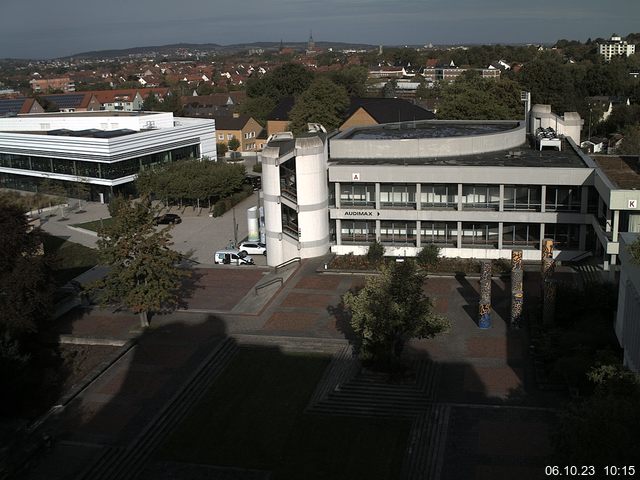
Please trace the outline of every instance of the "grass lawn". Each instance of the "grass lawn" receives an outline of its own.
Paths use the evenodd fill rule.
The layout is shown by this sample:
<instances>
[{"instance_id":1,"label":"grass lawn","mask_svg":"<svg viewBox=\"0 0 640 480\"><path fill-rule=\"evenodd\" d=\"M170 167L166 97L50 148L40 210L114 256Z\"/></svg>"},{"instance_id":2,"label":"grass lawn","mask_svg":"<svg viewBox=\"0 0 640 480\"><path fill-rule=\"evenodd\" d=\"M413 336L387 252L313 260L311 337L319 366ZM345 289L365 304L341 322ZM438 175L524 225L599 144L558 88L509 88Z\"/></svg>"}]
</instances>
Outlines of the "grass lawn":
<instances>
[{"instance_id":1,"label":"grass lawn","mask_svg":"<svg viewBox=\"0 0 640 480\"><path fill-rule=\"evenodd\" d=\"M55 280L58 285L63 285L85 271L95 266L97 262L97 250L51 235L44 235L44 248L46 253L54 256L53 275Z\"/></svg>"},{"instance_id":2,"label":"grass lawn","mask_svg":"<svg viewBox=\"0 0 640 480\"><path fill-rule=\"evenodd\" d=\"M72 226L96 232L103 226L110 226L113 222L113 218L110 217L105 219L97 220L80 224L75 224Z\"/></svg>"},{"instance_id":3,"label":"grass lawn","mask_svg":"<svg viewBox=\"0 0 640 480\"><path fill-rule=\"evenodd\" d=\"M156 454L156 460L238 467L272 471L274 479L384 479L393 479L399 476L410 425L408 421L338 417L303 414L304 409L330 359L326 356L303 354L285 354L276 349L258 349L242 348L238 355L199 404Z\"/></svg>"}]
</instances>

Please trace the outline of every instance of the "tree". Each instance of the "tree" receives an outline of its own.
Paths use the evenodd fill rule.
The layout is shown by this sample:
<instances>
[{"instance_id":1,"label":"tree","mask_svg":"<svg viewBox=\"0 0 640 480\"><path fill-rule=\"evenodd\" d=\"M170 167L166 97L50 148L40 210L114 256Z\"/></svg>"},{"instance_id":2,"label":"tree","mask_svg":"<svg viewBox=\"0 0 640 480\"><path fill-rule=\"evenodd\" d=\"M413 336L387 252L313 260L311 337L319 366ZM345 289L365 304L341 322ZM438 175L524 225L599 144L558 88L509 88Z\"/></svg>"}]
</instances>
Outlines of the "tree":
<instances>
[{"instance_id":1,"label":"tree","mask_svg":"<svg viewBox=\"0 0 640 480\"><path fill-rule=\"evenodd\" d=\"M306 90L310 85L315 75L300 64L287 63L278 67L259 78L250 77L247 83L247 95L252 98L264 96L271 98L275 102L277 102L283 97L296 95Z\"/></svg>"},{"instance_id":2,"label":"tree","mask_svg":"<svg viewBox=\"0 0 640 480\"><path fill-rule=\"evenodd\" d=\"M234 136L229 140L228 145L228 147L230 150L235 152L236 151L240 148L240 141Z\"/></svg>"},{"instance_id":3,"label":"tree","mask_svg":"<svg viewBox=\"0 0 640 480\"><path fill-rule=\"evenodd\" d=\"M189 271L178 266L182 258L181 254L171 249L170 225L158 230L154 225L154 211L145 200L141 202L122 202L113 223L99 230L98 248L101 261L109 267L106 276L95 284L92 290L98 292L102 304L113 304L128 308L139 315L142 327L149 326L149 314L171 311L178 307L181 295L182 280L189 276Z\"/></svg>"},{"instance_id":4,"label":"tree","mask_svg":"<svg viewBox=\"0 0 640 480\"><path fill-rule=\"evenodd\" d=\"M276 102L271 98L267 96L260 96L258 97L248 98L240 105L239 109L241 114L249 116L253 118L263 126L266 124L266 120L271 111L275 108Z\"/></svg>"},{"instance_id":5,"label":"tree","mask_svg":"<svg viewBox=\"0 0 640 480\"><path fill-rule=\"evenodd\" d=\"M28 334L36 332L39 325L49 317L52 303L52 285L48 260L42 250L43 237L40 230L30 226L21 208L0 198L0 241L2 248L0 255L0 336L19 340Z\"/></svg>"},{"instance_id":6,"label":"tree","mask_svg":"<svg viewBox=\"0 0 640 480\"><path fill-rule=\"evenodd\" d=\"M297 99L289 115L290 123L290 127L294 133L302 133L307 131L307 123L320 123L329 131L336 129L342 122L342 116L349 104L349 99L345 89L326 78L317 78Z\"/></svg>"},{"instance_id":7,"label":"tree","mask_svg":"<svg viewBox=\"0 0 640 480\"><path fill-rule=\"evenodd\" d=\"M557 457L568 464L602 465L631 464L637 459L639 445L637 432L640 427L640 377L621 366L608 364L595 367L588 375L595 388L593 395L587 398L573 401L561 415L553 439Z\"/></svg>"},{"instance_id":8,"label":"tree","mask_svg":"<svg viewBox=\"0 0 640 480\"><path fill-rule=\"evenodd\" d=\"M640 125L628 125L623 131L624 137L620 146L617 150L617 153L624 155L640 155Z\"/></svg>"},{"instance_id":9,"label":"tree","mask_svg":"<svg viewBox=\"0 0 640 480\"><path fill-rule=\"evenodd\" d=\"M427 244L419 251L416 257L416 261L421 267L426 268L436 265L438 262L440 252L440 248L433 244Z\"/></svg>"},{"instance_id":10,"label":"tree","mask_svg":"<svg viewBox=\"0 0 640 480\"><path fill-rule=\"evenodd\" d=\"M216 147L217 155L223 157L227 153L228 149L228 147L226 143L224 142L218 142L216 145Z\"/></svg>"},{"instance_id":11,"label":"tree","mask_svg":"<svg viewBox=\"0 0 640 480\"><path fill-rule=\"evenodd\" d=\"M459 119L472 120L497 120L518 119L524 117L524 108L520 100L520 86L513 81L502 79L483 79L475 72L468 72L453 82L440 87L440 98L438 110L438 118L455 120Z\"/></svg>"},{"instance_id":12,"label":"tree","mask_svg":"<svg viewBox=\"0 0 640 480\"><path fill-rule=\"evenodd\" d=\"M361 97L366 95L366 84L368 77L368 70L362 66L350 66L330 73L329 77L335 84L343 86L346 89L348 96L353 97L351 96Z\"/></svg>"},{"instance_id":13,"label":"tree","mask_svg":"<svg viewBox=\"0 0 640 480\"><path fill-rule=\"evenodd\" d=\"M377 266L381 263L384 257L385 248L379 241L373 241L369 246L367 253L367 259L370 264Z\"/></svg>"},{"instance_id":14,"label":"tree","mask_svg":"<svg viewBox=\"0 0 640 480\"><path fill-rule=\"evenodd\" d=\"M153 92L149 92L143 102L142 107L142 111L159 111L161 104Z\"/></svg>"},{"instance_id":15,"label":"tree","mask_svg":"<svg viewBox=\"0 0 640 480\"><path fill-rule=\"evenodd\" d=\"M430 338L447 330L449 326L448 321L434 313L430 300L425 297L423 290L425 275L418 271L413 261L407 260L383 269L382 274L368 278L364 286L358 293L348 292L343 298L343 302L352 315L351 326L360 340L359 353L362 359L373 366L392 370L397 366L406 341L412 338Z\"/></svg>"}]
</instances>

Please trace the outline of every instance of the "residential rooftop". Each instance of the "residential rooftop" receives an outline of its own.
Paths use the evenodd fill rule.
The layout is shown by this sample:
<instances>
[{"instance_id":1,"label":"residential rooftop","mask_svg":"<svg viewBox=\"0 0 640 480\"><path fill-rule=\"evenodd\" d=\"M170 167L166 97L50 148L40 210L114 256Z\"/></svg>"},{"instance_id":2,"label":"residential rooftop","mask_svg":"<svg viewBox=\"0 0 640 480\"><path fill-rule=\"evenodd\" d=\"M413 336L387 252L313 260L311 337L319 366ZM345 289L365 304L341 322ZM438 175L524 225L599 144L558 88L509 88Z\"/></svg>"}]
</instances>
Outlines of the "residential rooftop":
<instances>
[{"instance_id":1,"label":"residential rooftop","mask_svg":"<svg viewBox=\"0 0 640 480\"><path fill-rule=\"evenodd\" d=\"M594 160L616 187L620 189L640 189L640 157L636 156L627 156L623 157L617 156L591 156Z\"/></svg>"}]
</instances>

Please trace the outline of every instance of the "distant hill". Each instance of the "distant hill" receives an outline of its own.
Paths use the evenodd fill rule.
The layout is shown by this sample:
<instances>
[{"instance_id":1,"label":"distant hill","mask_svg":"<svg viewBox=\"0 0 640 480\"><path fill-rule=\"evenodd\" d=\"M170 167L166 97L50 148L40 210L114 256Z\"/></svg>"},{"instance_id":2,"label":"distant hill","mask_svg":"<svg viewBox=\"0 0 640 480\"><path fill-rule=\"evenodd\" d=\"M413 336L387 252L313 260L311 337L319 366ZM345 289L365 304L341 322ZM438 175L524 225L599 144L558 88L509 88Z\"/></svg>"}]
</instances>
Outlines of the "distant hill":
<instances>
[{"instance_id":1,"label":"distant hill","mask_svg":"<svg viewBox=\"0 0 640 480\"><path fill-rule=\"evenodd\" d=\"M229 45L221 45L213 43L200 44L184 43L156 46L135 47L124 49L119 49L83 52L72 55L64 58L107 58L120 57L134 55L168 55L173 54L178 50L183 49L193 51L231 53L254 48L261 48L271 50L277 50L280 46L280 42L255 42ZM355 49L368 49L375 48L375 46L364 44L357 44L338 42L316 42L317 47L323 49L331 48L340 50L352 48ZM306 42L288 42L283 44L284 47L302 49L306 47Z\"/></svg>"}]
</instances>

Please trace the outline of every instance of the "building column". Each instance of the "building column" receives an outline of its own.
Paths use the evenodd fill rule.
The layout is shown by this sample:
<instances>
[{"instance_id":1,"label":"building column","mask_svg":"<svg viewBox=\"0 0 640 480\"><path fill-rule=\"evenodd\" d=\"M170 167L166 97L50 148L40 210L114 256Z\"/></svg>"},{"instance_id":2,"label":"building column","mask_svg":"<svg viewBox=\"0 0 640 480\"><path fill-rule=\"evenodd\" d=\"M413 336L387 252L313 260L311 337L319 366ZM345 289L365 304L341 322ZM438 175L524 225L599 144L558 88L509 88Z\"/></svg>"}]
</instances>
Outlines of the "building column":
<instances>
[{"instance_id":1,"label":"building column","mask_svg":"<svg viewBox=\"0 0 640 480\"><path fill-rule=\"evenodd\" d=\"M458 208L457 206L458 211L461 211L463 207L462 206L463 186L463 185L459 183L458 186Z\"/></svg>"},{"instance_id":2,"label":"building column","mask_svg":"<svg viewBox=\"0 0 640 480\"><path fill-rule=\"evenodd\" d=\"M540 233L539 246L539 250L542 251L543 249L543 241L545 237L545 225L546 224L542 223L540 225Z\"/></svg>"},{"instance_id":3,"label":"building column","mask_svg":"<svg viewBox=\"0 0 640 480\"><path fill-rule=\"evenodd\" d=\"M541 188L541 205L540 209L541 213L544 213L546 210L546 185L542 185Z\"/></svg>"},{"instance_id":4,"label":"building column","mask_svg":"<svg viewBox=\"0 0 640 480\"><path fill-rule=\"evenodd\" d=\"M462 222L458 221L460 222L457 222L457 248L462 248Z\"/></svg>"},{"instance_id":5,"label":"building column","mask_svg":"<svg viewBox=\"0 0 640 480\"><path fill-rule=\"evenodd\" d=\"M499 187L499 212L503 212L504 210L505 187L504 184L500 184ZM499 224L499 230L501 230L501 225L503 224ZM499 245L501 245L501 241L499 241Z\"/></svg>"},{"instance_id":6,"label":"building column","mask_svg":"<svg viewBox=\"0 0 640 480\"><path fill-rule=\"evenodd\" d=\"M341 201L340 197L341 191L341 186L340 182L336 182L334 185L335 205L336 208L339 209L341 208Z\"/></svg>"},{"instance_id":7,"label":"building column","mask_svg":"<svg viewBox=\"0 0 640 480\"><path fill-rule=\"evenodd\" d=\"M587 226L583 224L579 226L579 249L580 251L584 251L586 250L586 246Z\"/></svg>"},{"instance_id":8,"label":"building column","mask_svg":"<svg viewBox=\"0 0 640 480\"><path fill-rule=\"evenodd\" d=\"M618 210L614 210L613 213L613 224L612 241L614 242L618 242L619 226L620 215L620 211Z\"/></svg>"},{"instance_id":9,"label":"building column","mask_svg":"<svg viewBox=\"0 0 640 480\"><path fill-rule=\"evenodd\" d=\"M335 223L336 244L337 245L341 245L341 219L337 219L336 218Z\"/></svg>"},{"instance_id":10,"label":"building column","mask_svg":"<svg viewBox=\"0 0 640 480\"><path fill-rule=\"evenodd\" d=\"M502 250L503 246L503 222L498 222L498 250Z\"/></svg>"},{"instance_id":11,"label":"building column","mask_svg":"<svg viewBox=\"0 0 640 480\"><path fill-rule=\"evenodd\" d=\"M608 208L606 209L605 220L606 218L605 227L605 232L607 233L611 233L612 229L612 211Z\"/></svg>"},{"instance_id":12,"label":"building column","mask_svg":"<svg viewBox=\"0 0 640 480\"><path fill-rule=\"evenodd\" d=\"M380 220L376 220L375 222L375 226L376 230L375 235L376 241L379 242L381 241L381 222Z\"/></svg>"},{"instance_id":13,"label":"building column","mask_svg":"<svg viewBox=\"0 0 640 480\"><path fill-rule=\"evenodd\" d=\"M588 187L584 186L583 186L581 190L581 204L580 213L585 215L588 211Z\"/></svg>"},{"instance_id":14,"label":"building column","mask_svg":"<svg viewBox=\"0 0 640 480\"><path fill-rule=\"evenodd\" d=\"M416 222L416 246L417 248L421 248L421 221L419 220L417 221Z\"/></svg>"},{"instance_id":15,"label":"building column","mask_svg":"<svg viewBox=\"0 0 640 480\"><path fill-rule=\"evenodd\" d=\"M381 205L380 198L380 183L376 181L375 186L375 208L376 210L380 210L380 203ZM379 224L377 224L378 235L379 238Z\"/></svg>"},{"instance_id":16,"label":"building column","mask_svg":"<svg viewBox=\"0 0 640 480\"><path fill-rule=\"evenodd\" d=\"M421 210L421 184L417 182L416 187L415 199L416 205L416 210L419 211Z\"/></svg>"}]
</instances>

